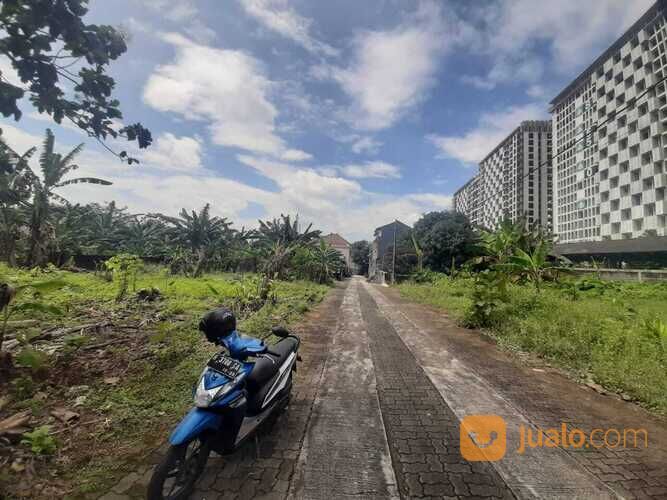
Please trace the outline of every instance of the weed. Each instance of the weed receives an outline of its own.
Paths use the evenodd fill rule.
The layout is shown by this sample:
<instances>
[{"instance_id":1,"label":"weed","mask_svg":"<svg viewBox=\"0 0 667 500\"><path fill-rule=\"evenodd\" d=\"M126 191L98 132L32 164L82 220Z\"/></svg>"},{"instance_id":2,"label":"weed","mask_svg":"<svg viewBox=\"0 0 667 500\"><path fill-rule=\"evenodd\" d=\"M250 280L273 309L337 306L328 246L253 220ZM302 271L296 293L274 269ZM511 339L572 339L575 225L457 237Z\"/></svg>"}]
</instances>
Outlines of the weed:
<instances>
[{"instance_id":1,"label":"weed","mask_svg":"<svg viewBox=\"0 0 667 500\"><path fill-rule=\"evenodd\" d=\"M665 367L667 348L667 310L664 306L667 301L667 288L664 284L607 282L591 278L577 280L565 279L561 284L545 282L538 296L533 286L508 283L505 298L493 291L492 277L483 278L481 272L475 282L464 277L454 281L440 280L431 285L405 284L398 287L405 297L444 308L461 323L467 326L483 327L503 345L512 348L533 352L583 377L590 375L598 382L613 390L621 391L659 411L667 411L667 371Z\"/></svg>"},{"instance_id":2,"label":"weed","mask_svg":"<svg viewBox=\"0 0 667 500\"><path fill-rule=\"evenodd\" d=\"M54 437L50 435L51 427L48 425L44 425L36 428L31 432L24 433L21 443L29 446L32 452L39 455L52 455L57 450L57 443Z\"/></svg>"}]
</instances>

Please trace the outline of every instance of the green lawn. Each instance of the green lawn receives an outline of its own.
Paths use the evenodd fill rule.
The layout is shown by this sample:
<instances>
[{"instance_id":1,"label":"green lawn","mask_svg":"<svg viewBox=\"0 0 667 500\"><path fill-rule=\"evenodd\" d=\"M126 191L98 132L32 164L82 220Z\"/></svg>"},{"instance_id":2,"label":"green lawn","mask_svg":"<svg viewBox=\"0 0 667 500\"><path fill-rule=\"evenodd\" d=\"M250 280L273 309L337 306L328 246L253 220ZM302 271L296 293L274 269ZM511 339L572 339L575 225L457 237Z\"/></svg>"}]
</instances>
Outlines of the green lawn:
<instances>
[{"instance_id":1,"label":"green lawn","mask_svg":"<svg viewBox=\"0 0 667 500\"><path fill-rule=\"evenodd\" d=\"M501 304L493 314L491 324L485 331L497 339L501 346L535 353L556 365L567 369L582 379L591 379L611 390L626 394L661 414L667 411L667 331L660 332L646 324L658 320L667 325L667 283L605 283L589 280L576 282L567 280L563 283L546 285L539 294L532 285L510 285L508 303ZM462 325L468 324L474 281L470 278L451 279L441 277L432 284L401 284L398 289L405 298L443 308Z\"/></svg>"},{"instance_id":2,"label":"green lawn","mask_svg":"<svg viewBox=\"0 0 667 500\"><path fill-rule=\"evenodd\" d=\"M39 319L39 325L15 327L14 331L31 336L55 326L64 327L108 320L114 324L101 332L86 331L72 335L66 347L46 359L45 366L32 369L19 367L9 383L0 381L0 393L9 395L9 404L0 409L0 420L20 410L30 409L32 413L31 428L47 423L53 426L59 446L54 457L37 457L38 476L47 478L53 474L64 481L60 491L32 491L30 496L59 497L68 492L73 497L104 491L149 450L155 447L167 437L169 428L178 421L191 405L191 389L205 361L217 349L205 341L196 326L202 313L219 305L230 305L252 300L257 278L253 276L209 275L196 279L169 276L157 268L139 275L136 288L159 287L163 298L155 302L139 302L131 290L124 301L116 302L116 284L106 281L102 275L54 271L50 273L22 271L0 267L0 277L15 284L58 277L65 281L65 286L44 296L42 301L59 307L65 313L61 317L39 313L15 316L12 320ZM277 324L294 324L327 293L329 287L306 282L276 282L273 286L274 298L257 310L244 309L239 328L243 333L263 338L269 336L271 326ZM79 423L96 422L89 426L77 425L70 432L48 415L56 405L80 412ZM6 468L0 474L0 487L19 483L24 475ZM121 340L100 350L87 348L104 342L108 338ZM73 408L75 397L80 394L86 395L82 405ZM25 447L17 445L14 455L27 454ZM115 383L109 383L109 377L119 378ZM83 390L73 387L81 385L88 386ZM45 484L53 483L53 479L44 479ZM125 324L135 328L122 329Z\"/></svg>"}]
</instances>

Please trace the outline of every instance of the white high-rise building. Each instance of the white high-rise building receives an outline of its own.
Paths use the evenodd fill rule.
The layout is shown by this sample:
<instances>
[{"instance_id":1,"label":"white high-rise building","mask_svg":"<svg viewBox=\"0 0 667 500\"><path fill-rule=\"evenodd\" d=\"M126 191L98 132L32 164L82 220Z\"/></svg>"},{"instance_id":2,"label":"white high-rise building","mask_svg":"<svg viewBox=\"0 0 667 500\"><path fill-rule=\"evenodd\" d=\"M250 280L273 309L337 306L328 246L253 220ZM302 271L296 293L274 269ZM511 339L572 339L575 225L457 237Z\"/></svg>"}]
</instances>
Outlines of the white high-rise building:
<instances>
[{"instance_id":1,"label":"white high-rise building","mask_svg":"<svg viewBox=\"0 0 667 500\"><path fill-rule=\"evenodd\" d=\"M552 227L552 205L551 142L551 121L524 121L480 162L479 173L454 194L454 207L457 212L463 213L475 224L494 230L505 216L515 221L524 215L529 223L537 223L549 229Z\"/></svg>"},{"instance_id":2,"label":"white high-rise building","mask_svg":"<svg viewBox=\"0 0 667 500\"><path fill-rule=\"evenodd\" d=\"M551 102L554 146L553 176L554 198L554 230L561 243L637 238L646 235L667 236L667 202L665 195L667 176L664 163L667 145L667 98L665 78L667 74L667 28L665 20L666 2L659 0L640 19Z\"/></svg>"}]
</instances>

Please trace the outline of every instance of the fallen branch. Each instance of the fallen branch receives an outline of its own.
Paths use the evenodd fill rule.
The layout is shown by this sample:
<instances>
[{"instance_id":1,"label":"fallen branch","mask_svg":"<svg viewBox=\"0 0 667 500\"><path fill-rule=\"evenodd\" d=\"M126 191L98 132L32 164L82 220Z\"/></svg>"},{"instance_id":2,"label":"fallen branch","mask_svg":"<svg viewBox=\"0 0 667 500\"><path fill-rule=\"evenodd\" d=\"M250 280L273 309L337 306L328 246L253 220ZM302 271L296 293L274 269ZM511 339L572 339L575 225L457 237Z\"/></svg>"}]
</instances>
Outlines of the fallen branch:
<instances>
[{"instance_id":1,"label":"fallen branch","mask_svg":"<svg viewBox=\"0 0 667 500\"><path fill-rule=\"evenodd\" d=\"M31 339L30 342L33 342L41 340L48 340L60 337L77 332L81 333L85 330L95 329L95 330L114 325L109 321L104 322L92 323L63 328L55 331L45 332Z\"/></svg>"},{"instance_id":2,"label":"fallen branch","mask_svg":"<svg viewBox=\"0 0 667 500\"><path fill-rule=\"evenodd\" d=\"M83 346L81 349L84 350L90 350L99 349L112 345L127 342L133 339L131 338L123 338L121 339L117 339L105 342L92 345Z\"/></svg>"}]
</instances>

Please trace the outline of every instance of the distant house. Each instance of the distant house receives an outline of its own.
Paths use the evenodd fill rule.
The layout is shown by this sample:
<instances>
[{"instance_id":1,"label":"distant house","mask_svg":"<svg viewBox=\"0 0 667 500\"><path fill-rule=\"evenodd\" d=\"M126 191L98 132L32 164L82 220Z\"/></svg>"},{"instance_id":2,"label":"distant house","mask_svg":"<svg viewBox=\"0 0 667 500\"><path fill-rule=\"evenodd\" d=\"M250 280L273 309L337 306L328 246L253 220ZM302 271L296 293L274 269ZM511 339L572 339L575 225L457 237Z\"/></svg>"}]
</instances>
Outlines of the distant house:
<instances>
[{"instance_id":1,"label":"distant house","mask_svg":"<svg viewBox=\"0 0 667 500\"><path fill-rule=\"evenodd\" d=\"M352 265L350 249L350 243L346 241L343 237L336 233L330 233L330 234L323 236L322 239L341 254L347 265L348 269L352 269L353 265Z\"/></svg>"},{"instance_id":2,"label":"distant house","mask_svg":"<svg viewBox=\"0 0 667 500\"><path fill-rule=\"evenodd\" d=\"M376 228L374 232L374 239L371 243L370 247L369 266L369 279L376 281L383 281L381 274L382 272L391 274L392 269L394 240L400 241L402 237L410 232L411 227L399 221L393 222Z\"/></svg>"}]
</instances>

